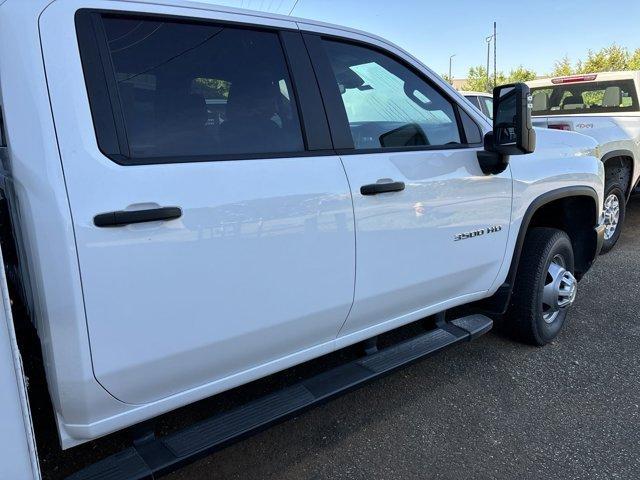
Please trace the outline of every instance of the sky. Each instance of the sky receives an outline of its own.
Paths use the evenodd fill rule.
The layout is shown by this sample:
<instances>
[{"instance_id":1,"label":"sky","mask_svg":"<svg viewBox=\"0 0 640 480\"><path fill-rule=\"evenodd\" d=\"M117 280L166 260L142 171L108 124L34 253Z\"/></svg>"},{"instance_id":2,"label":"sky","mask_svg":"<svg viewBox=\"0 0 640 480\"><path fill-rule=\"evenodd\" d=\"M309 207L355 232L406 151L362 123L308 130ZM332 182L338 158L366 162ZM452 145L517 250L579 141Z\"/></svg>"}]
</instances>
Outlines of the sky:
<instances>
[{"instance_id":1,"label":"sky","mask_svg":"<svg viewBox=\"0 0 640 480\"><path fill-rule=\"evenodd\" d=\"M586 57L589 49L596 50L615 43L633 50L640 47L640 0L540 0L518 1L482 0L296 0L269 0L205 0L211 3L288 14L295 3L293 15L361 29L382 36L412 53L439 74L449 73L449 55L454 55L452 72L454 78L464 78L470 66L486 65L486 38L492 34L493 22L497 21L498 35L498 69L506 72L521 65L534 70L540 75L549 73L553 68L554 62L566 55L573 61Z\"/></svg>"}]
</instances>

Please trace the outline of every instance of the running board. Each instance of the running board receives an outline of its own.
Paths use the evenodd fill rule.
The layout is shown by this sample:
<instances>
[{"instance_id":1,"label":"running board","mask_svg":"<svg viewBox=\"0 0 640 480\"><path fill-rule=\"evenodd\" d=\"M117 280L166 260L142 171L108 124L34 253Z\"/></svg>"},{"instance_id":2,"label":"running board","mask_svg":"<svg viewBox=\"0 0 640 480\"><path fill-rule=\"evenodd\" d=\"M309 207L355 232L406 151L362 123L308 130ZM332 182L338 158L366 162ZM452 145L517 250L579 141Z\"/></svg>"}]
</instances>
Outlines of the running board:
<instances>
[{"instance_id":1,"label":"running board","mask_svg":"<svg viewBox=\"0 0 640 480\"><path fill-rule=\"evenodd\" d=\"M133 480L152 479L171 472L200 458L260 431L276 423L353 389L404 366L437 353L457 343L472 340L492 329L492 320L482 315L472 315L447 322L439 321L436 329L332 369L231 410L217 415L162 438L150 437L134 442L134 446L98 462L70 476L68 480Z\"/></svg>"}]
</instances>

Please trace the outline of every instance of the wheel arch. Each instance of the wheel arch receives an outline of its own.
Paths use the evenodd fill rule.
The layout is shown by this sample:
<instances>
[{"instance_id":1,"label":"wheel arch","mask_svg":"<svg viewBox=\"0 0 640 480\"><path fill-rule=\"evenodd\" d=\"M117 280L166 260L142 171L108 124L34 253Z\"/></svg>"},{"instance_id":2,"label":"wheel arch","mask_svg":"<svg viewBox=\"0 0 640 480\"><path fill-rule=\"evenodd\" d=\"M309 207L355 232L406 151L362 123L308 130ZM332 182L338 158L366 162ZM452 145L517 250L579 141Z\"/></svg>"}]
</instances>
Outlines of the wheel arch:
<instances>
[{"instance_id":1,"label":"wheel arch","mask_svg":"<svg viewBox=\"0 0 640 480\"><path fill-rule=\"evenodd\" d=\"M613 166L624 168L626 167L625 163L628 162L629 172L628 178L624 182L624 192L628 200L635 185L632 185L633 179L636 173L635 170L635 157L632 151L624 149L619 150L613 150L605 154L601 159L605 167L605 171ZM619 162L619 165L613 165Z\"/></svg>"},{"instance_id":2,"label":"wheel arch","mask_svg":"<svg viewBox=\"0 0 640 480\"><path fill-rule=\"evenodd\" d=\"M598 252L598 241L595 229L598 222L598 206L599 198L597 192L590 186L570 186L546 192L535 199L528 207L523 217L518 233L509 270L505 281L493 296L477 303L480 310L495 314L504 314L509 306L514 283L520 260L526 235L530 228L541 227L548 227L561 229L569 235L574 250L576 275L579 280L590 267ZM570 215L568 208L572 207Z\"/></svg>"}]
</instances>

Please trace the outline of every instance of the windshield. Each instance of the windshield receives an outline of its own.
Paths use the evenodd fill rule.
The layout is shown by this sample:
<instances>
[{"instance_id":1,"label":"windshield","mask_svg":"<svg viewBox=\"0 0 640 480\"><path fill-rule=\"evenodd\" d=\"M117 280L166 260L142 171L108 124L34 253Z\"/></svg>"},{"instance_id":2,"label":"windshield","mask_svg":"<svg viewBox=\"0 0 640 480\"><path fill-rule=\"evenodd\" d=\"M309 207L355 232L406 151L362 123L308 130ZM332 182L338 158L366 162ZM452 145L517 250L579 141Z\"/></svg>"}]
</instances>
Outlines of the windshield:
<instances>
[{"instance_id":1,"label":"windshield","mask_svg":"<svg viewBox=\"0 0 640 480\"><path fill-rule=\"evenodd\" d=\"M612 81L569 83L544 87L532 88L533 104L532 115L566 115L595 113L628 112L638 111L638 100L633 80L617 80Z\"/></svg>"}]
</instances>

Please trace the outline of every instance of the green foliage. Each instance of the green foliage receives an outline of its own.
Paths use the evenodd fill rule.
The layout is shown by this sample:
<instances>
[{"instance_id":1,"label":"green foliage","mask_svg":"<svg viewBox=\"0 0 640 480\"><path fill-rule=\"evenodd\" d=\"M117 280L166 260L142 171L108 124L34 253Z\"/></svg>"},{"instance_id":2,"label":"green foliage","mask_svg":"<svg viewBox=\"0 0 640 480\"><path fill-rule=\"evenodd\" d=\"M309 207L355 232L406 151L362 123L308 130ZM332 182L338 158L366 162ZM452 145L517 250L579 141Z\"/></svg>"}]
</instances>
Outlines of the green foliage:
<instances>
[{"instance_id":1,"label":"green foliage","mask_svg":"<svg viewBox=\"0 0 640 480\"><path fill-rule=\"evenodd\" d=\"M580 73L627 70L630 56L626 48L614 44L604 48L597 52L589 51L586 61L579 63Z\"/></svg>"},{"instance_id":2,"label":"green foliage","mask_svg":"<svg viewBox=\"0 0 640 480\"><path fill-rule=\"evenodd\" d=\"M622 47L614 43L595 52L591 50L588 51L586 60L578 60L574 65L566 55L563 59L555 62L551 76L565 76L574 74L589 73L594 73L610 71L640 70L640 47L631 53L626 47Z\"/></svg>"},{"instance_id":3,"label":"green foliage","mask_svg":"<svg viewBox=\"0 0 640 480\"><path fill-rule=\"evenodd\" d=\"M228 98L230 83L223 80L204 78L196 78L192 87L195 93L200 93L206 98L215 98L224 99Z\"/></svg>"},{"instance_id":4,"label":"green foliage","mask_svg":"<svg viewBox=\"0 0 640 480\"><path fill-rule=\"evenodd\" d=\"M511 70L507 79L506 83L511 83L524 82L536 79L536 72L526 69L521 65L515 69Z\"/></svg>"},{"instance_id":5,"label":"green foliage","mask_svg":"<svg viewBox=\"0 0 640 480\"><path fill-rule=\"evenodd\" d=\"M574 71L573 67L570 60L568 56L565 55L562 59L555 62L553 71L551 72L551 76L556 77L567 76L571 75Z\"/></svg>"},{"instance_id":6,"label":"green foliage","mask_svg":"<svg viewBox=\"0 0 640 480\"><path fill-rule=\"evenodd\" d=\"M483 66L476 66L469 69L467 77L467 81L463 87L463 90L484 92L489 92L491 88L487 78L487 69Z\"/></svg>"},{"instance_id":7,"label":"green foliage","mask_svg":"<svg viewBox=\"0 0 640 480\"><path fill-rule=\"evenodd\" d=\"M486 67L482 66L476 66L469 69L467 81L463 88L465 90L485 92L491 92L494 87L494 76L492 72L487 79ZM525 82L536 78L536 73L521 66L510 71L508 76L505 76L503 72L497 72L495 85L500 85L508 83Z\"/></svg>"},{"instance_id":8,"label":"green foliage","mask_svg":"<svg viewBox=\"0 0 640 480\"><path fill-rule=\"evenodd\" d=\"M453 85L453 79L448 76L450 75L446 74L442 74L441 77L448 83L452 85Z\"/></svg>"},{"instance_id":9,"label":"green foliage","mask_svg":"<svg viewBox=\"0 0 640 480\"><path fill-rule=\"evenodd\" d=\"M640 70L640 48L637 48L630 57L628 63L628 68L631 70Z\"/></svg>"},{"instance_id":10,"label":"green foliage","mask_svg":"<svg viewBox=\"0 0 640 480\"><path fill-rule=\"evenodd\" d=\"M625 47L614 44L596 51L589 50L585 60L579 60L574 63L566 56L555 62L550 76L557 77L585 73L595 73L609 71L640 70L640 47L631 52ZM486 66L479 65L469 69L466 83L463 87L463 90L491 92L494 86L494 78L492 72L487 79ZM525 68L521 65L504 75L501 71L497 73L497 84L524 82L537 78L536 72ZM594 98L585 99L595 104L602 99ZM442 77L451 83L446 74Z\"/></svg>"}]
</instances>

